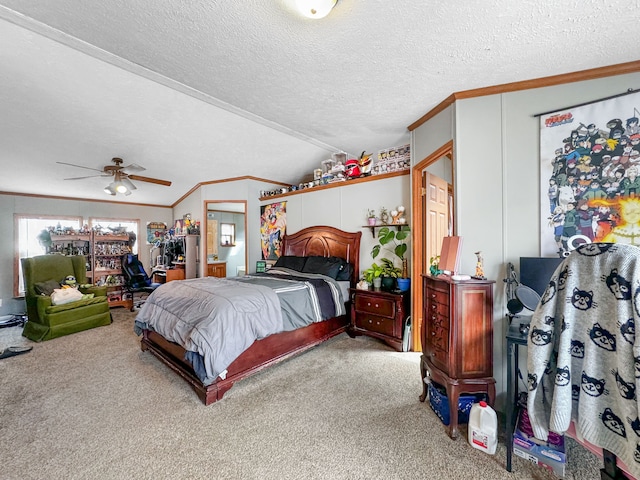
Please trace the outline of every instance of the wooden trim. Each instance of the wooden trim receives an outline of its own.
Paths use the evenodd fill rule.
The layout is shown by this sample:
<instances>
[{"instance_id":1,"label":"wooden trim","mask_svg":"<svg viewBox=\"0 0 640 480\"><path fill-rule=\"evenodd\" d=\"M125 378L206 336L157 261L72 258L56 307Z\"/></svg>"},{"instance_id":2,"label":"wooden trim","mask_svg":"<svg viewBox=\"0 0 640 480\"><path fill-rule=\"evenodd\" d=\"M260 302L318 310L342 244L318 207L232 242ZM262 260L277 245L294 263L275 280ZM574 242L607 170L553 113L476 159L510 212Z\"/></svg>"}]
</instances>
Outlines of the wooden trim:
<instances>
[{"instance_id":1,"label":"wooden trim","mask_svg":"<svg viewBox=\"0 0 640 480\"><path fill-rule=\"evenodd\" d=\"M371 181L384 179L398 176L407 175L411 172L408 169L398 171L364 177L357 178L349 180L337 182L325 185L315 186L313 187L270 196L260 197L259 201L269 201L271 200L294 195L314 192L331 188L341 187Z\"/></svg>"},{"instance_id":2,"label":"wooden trim","mask_svg":"<svg viewBox=\"0 0 640 480\"><path fill-rule=\"evenodd\" d=\"M90 202L104 203L117 204L129 206L142 206L147 207L168 208L172 208L171 206L155 204L136 203L122 202L107 200L90 199L86 198L67 197L25 193L4 191L0 191L0 195L8 195L28 197L41 198L45 198L63 200L71 201Z\"/></svg>"},{"instance_id":3,"label":"wooden trim","mask_svg":"<svg viewBox=\"0 0 640 480\"><path fill-rule=\"evenodd\" d=\"M412 263L412 295L411 316L414 320L412 328L412 350L418 352L422 351L421 334L424 299L422 295L422 275L427 272L422 272L424 242L425 234L423 222L422 181L422 172L428 166L444 156L451 156L453 166L453 141L450 140L414 166L412 170L412 196L411 223L413 232L412 239L412 248L413 252ZM455 170L452 174L455 180Z\"/></svg>"},{"instance_id":4,"label":"wooden trim","mask_svg":"<svg viewBox=\"0 0 640 480\"><path fill-rule=\"evenodd\" d=\"M19 237L19 221L24 218L31 219L57 219L78 221L81 226L85 220L82 216L70 215L31 214L14 213L14 229L13 254L13 285L12 289L14 298L23 298L20 294L19 276L20 262Z\"/></svg>"},{"instance_id":5,"label":"wooden trim","mask_svg":"<svg viewBox=\"0 0 640 480\"><path fill-rule=\"evenodd\" d=\"M233 177L224 179L207 181L198 183L171 205L172 208L176 207L177 205L202 186L236 181L246 180L250 180L272 184L276 185L289 186L290 184L270 180L257 177L249 176L242 176L238 177Z\"/></svg>"},{"instance_id":6,"label":"wooden trim","mask_svg":"<svg viewBox=\"0 0 640 480\"><path fill-rule=\"evenodd\" d=\"M247 224L247 200L204 200L203 205L203 213L201 225L201 235L202 239L201 246L201 250L200 254L202 271L200 273L202 277L206 276L208 266L207 255L207 242L208 238L207 221L208 221L207 214L209 210L208 205L214 203L234 203L243 204L244 212L227 212L230 213L244 215L244 224L245 238L244 257L245 271L248 272L248 243L247 239L248 235Z\"/></svg>"},{"instance_id":7,"label":"wooden trim","mask_svg":"<svg viewBox=\"0 0 640 480\"><path fill-rule=\"evenodd\" d=\"M417 128L452 104L457 100L512 92L578 82L632 73L640 71L640 60L630 62L562 74L515 82L455 92L415 122L408 126L408 130L412 131Z\"/></svg>"}]
</instances>

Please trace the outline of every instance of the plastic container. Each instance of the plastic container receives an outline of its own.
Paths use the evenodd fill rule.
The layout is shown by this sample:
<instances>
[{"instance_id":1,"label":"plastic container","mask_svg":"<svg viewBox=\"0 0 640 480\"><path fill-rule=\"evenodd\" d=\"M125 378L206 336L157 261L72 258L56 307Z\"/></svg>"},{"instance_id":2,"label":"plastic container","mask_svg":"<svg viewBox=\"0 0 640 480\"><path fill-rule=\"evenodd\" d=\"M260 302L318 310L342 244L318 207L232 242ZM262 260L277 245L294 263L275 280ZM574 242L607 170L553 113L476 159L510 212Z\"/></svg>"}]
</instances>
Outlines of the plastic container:
<instances>
[{"instance_id":1,"label":"plastic container","mask_svg":"<svg viewBox=\"0 0 640 480\"><path fill-rule=\"evenodd\" d=\"M482 401L472 405L469 416L468 429L468 440L471 446L492 455L495 454L497 443L497 416L495 411L486 402Z\"/></svg>"}]
</instances>

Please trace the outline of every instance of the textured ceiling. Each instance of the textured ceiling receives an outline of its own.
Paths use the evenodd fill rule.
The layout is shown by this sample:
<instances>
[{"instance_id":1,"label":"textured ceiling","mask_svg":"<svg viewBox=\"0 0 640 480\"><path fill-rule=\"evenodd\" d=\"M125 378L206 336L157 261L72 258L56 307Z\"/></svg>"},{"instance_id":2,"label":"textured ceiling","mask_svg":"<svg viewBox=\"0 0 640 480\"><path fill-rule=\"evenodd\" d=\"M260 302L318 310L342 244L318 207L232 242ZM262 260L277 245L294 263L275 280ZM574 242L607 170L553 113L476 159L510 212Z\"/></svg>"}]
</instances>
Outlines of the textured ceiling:
<instances>
[{"instance_id":1,"label":"textured ceiling","mask_svg":"<svg viewBox=\"0 0 640 480\"><path fill-rule=\"evenodd\" d=\"M295 184L335 150L344 150L356 155L409 142L408 126L453 92L638 60L637 31L640 20L639 1L598 0L566 1L428 1L340 0L331 15L315 22L295 14L292 0L189 0L103 0L99 3L80 0L0 0L0 159L4 168L0 181L0 190L170 205L199 182L249 175ZM99 169L115 156L148 168L142 175L173 181L171 188L142 183L131 197L109 197L102 192L105 178L67 181L63 178L86 175L88 171L56 164L57 160Z\"/></svg>"}]
</instances>

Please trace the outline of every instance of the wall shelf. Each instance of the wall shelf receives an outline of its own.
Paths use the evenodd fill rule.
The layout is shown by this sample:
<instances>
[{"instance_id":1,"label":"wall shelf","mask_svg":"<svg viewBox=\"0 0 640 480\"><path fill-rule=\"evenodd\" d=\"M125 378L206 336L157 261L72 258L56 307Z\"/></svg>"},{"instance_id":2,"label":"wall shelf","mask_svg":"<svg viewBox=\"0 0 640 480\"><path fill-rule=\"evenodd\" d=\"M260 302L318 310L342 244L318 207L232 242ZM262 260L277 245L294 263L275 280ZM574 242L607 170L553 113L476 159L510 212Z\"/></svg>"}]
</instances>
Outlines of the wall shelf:
<instances>
[{"instance_id":1,"label":"wall shelf","mask_svg":"<svg viewBox=\"0 0 640 480\"><path fill-rule=\"evenodd\" d=\"M387 224L365 225L361 227L370 229L373 237L375 238L375 230L376 228L389 227L393 228L394 226L399 232L401 229L401 227L409 227L409 224L405 223L403 224Z\"/></svg>"},{"instance_id":2,"label":"wall shelf","mask_svg":"<svg viewBox=\"0 0 640 480\"><path fill-rule=\"evenodd\" d=\"M406 169L383 174L371 175L343 181L301 189L275 195L260 197L259 200L262 201L271 200L294 195L320 191L331 188L341 187L372 181L385 179L397 176L407 175L410 173L410 169Z\"/></svg>"}]
</instances>

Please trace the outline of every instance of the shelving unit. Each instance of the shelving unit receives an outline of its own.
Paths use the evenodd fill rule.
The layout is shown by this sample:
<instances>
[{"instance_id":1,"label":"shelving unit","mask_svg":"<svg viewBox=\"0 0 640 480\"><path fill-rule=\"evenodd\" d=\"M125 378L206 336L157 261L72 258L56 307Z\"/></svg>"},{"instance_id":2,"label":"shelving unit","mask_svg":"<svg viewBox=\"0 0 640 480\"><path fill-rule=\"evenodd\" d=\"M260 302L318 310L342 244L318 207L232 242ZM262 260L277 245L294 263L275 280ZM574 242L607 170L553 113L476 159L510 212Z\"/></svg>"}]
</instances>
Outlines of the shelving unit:
<instances>
[{"instance_id":1,"label":"shelving unit","mask_svg":"<svg viewBox=\"0 0 640 480\"><path fill-rule=\"evenodd\" d=\"M87 279L75 279L80 283L93 283L93 277L92 273L93 267L93 256L92 233L86 234L64 234L66 235L51 234L51 245L47 250L47 254L74 255L84 255L86 259Z\"/></svg>"},{"instance_id":2,"label":"shelving unit","mask_svg":"<svg viewBox=\"0 0 640 480\"><path fill-rule=\"evenodd\" d=\"M131 307L132 300L125 291L123 287L125 280L122 269L122 256L131 252L129 245L129 238L128 234L117 235L111 234L94 234L93 237L93 283L107 286L107 296L111 307L122 306L127 308Z\"/></svg>"}]
</instances>

